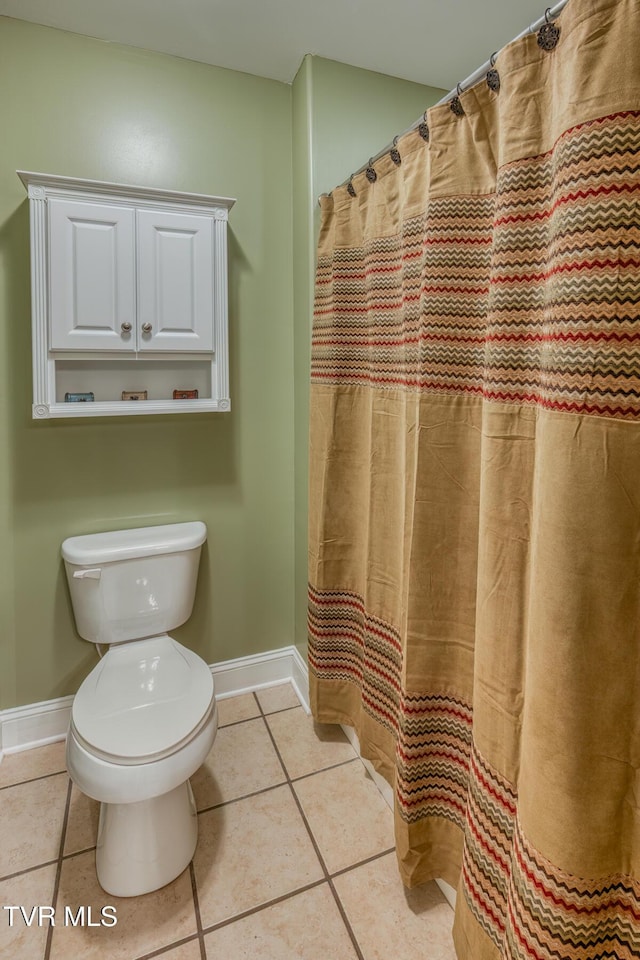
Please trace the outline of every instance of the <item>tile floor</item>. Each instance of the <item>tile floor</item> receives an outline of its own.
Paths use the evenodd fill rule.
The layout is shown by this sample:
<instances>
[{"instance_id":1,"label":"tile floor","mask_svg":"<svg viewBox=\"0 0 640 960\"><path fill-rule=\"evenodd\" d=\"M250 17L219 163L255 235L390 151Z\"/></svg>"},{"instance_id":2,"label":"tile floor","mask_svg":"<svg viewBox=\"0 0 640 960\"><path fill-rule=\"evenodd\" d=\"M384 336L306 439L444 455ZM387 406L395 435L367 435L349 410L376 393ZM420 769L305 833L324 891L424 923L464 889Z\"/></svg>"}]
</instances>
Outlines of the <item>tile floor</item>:
<instances>
[{"instance_id":1,"label":"tile floor","mask_svg":"<svg viewBox=\"0 0 640 960\"><path fill-rule=\"evenodd\" d=\"M211 755L191 780L199 812L199 843L193 862L172 884L140 898L115 898L104 893L96 882L94 856L99 805L72 787L65 772L63 742L9 756L0 765L0 957L22 960L130 960L160 956L173 960L456 960L451 938L452 911L434 883L409 892L403 889L395 867L392 814L340 728L315 725L300 706L292 686L288 684L220 701L220 727ZM93 926L66 926L59 920L68 904L76 915L79 906L90 907ZM19 910L7 911L6 906L23 907L28 921L33 906L55 906L58 923L50 925L45 914L28 924ZM102 907L116 907L117 925L100 925Z\"/></svg>"}]
</instances>

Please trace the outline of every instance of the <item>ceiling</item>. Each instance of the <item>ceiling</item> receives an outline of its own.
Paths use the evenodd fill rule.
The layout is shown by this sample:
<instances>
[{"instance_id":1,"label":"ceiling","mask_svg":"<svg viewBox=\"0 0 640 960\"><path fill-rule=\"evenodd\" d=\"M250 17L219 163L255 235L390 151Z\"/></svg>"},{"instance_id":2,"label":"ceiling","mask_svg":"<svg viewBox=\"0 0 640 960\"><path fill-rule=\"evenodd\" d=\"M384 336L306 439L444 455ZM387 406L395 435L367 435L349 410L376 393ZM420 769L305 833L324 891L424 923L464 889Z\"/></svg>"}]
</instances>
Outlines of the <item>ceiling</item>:
<instances>
[{"instance_id":1,"label":"ceiling","mask_svg":"<svg viewBox=\"0 0 640 960\"><path fill-rule=\"evenodd\" d=\"M449 89L469 75L493 53L545 13L541 0L0 0L0 14L30 21L105 40L140 47L291 83L305 54L309 53L401 78Z\"/></svg>"}]
</instances>

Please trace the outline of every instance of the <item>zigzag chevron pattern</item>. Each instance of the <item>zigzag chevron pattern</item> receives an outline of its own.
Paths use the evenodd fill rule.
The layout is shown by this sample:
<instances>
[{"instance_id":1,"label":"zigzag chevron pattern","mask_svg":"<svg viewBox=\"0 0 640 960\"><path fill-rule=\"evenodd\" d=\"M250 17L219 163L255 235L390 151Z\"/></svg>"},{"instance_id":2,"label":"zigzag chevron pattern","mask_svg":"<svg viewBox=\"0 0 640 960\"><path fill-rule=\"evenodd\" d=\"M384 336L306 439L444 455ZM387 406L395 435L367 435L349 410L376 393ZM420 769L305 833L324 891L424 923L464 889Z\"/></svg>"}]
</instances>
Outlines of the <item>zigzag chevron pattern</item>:
<instances>
[{"instance_id":1,"label":"zigzag chevron pattern","mask_svg":"<svg viewBox=\"0 0 640 960\"><path fill-rule=\"evenodd\" d=\"M309 585L309 667L318 679L351 682L360 689L362 707L372 718L392 732L396 740L396 793L400 814L408 824L429 816L441 816L464 829L469 756L471 747L471 710L468 704L450 696L406 692L402 686L402 652L399 633L389 624L367 613L364 599L357 594L344 591L320 591Z\"/></svg>"},{"instance_id":2,"label":"zigzag chevron pattern","mask_svg":"<svg viewBox=\"0 0 640 960\"><path fill-rule=\"evenodd\" d=\"M474 745L472 749L462 874L462 891L470 910L506 960L631 960L640 956L640 882L623 875L588 880L561 871L540 855L525 838L517 814L517 797L513 789L481 756Z\"/></svg>"},{"instance_id":3,"label":"zigzag chevron pattern","mask_svg":"<svg viewBox=\"0 0 640 960\"><path fill-rule=\"evenodd\" d=\"M432 815L443 817L463 829L465 820L472 724L471 706L452 696L422 694L403 692L401 703L398 738L396 750L397 765L396 794L399 812L408 824Z\"/></svg>"},{"instance_id":4,"label":"zigzag chevron pattern","mask_svg":"<svg viewBox=\"0 0 640 960\"><path fill-rule=\"evenodd\" d=\"M343 680L356 684L361 690L363 709L395 735L398 729L400 694L401 648L399 633L385 622L368 614L362 596L342 591L319 591L310 585L308 609L309 667L319 679Z\"/></svg>"},{"instance_id":5,"label":"zigzag chevron pattern","mask_svg":"<svg viewBox=\"0 0 640 960\"><path fill-rule=\"evenodd\" d=\"M499 171L495 194L429 200L425 214L406 221L399 236L374 239L359 248L340 248L318 261L312 357L312 382L390 389L476 395L499 402L535 405L554 410L635 420L640 418L640 226L637 215L640 198L640 112L625 112L585 123L565 133L548 154L511 163Z\"/></svg>"},{"instance_id":6,"label":"zigzag chevron pattern","mask_svg":"<svg viewBox=\"0 0 640 960\"><path fill-rule=\"evenodd\" d=\"M526 839L518 819L518 798L515 788L483 758L472 740L472 706L447 692L407 692L402 685L402 650L398 631L386 622L368 613L362 596L348 591L321 591L309 585L309 665L318 680L353 683L361 692L363 709L396 737L396 797L401 817L409 824L432 817L448 820L465 833L460 889L472 914L506 960L635 960L640 956L640 883L627 875L588 879L565 873L545 859Z\"/></svg>"}]
</instances>

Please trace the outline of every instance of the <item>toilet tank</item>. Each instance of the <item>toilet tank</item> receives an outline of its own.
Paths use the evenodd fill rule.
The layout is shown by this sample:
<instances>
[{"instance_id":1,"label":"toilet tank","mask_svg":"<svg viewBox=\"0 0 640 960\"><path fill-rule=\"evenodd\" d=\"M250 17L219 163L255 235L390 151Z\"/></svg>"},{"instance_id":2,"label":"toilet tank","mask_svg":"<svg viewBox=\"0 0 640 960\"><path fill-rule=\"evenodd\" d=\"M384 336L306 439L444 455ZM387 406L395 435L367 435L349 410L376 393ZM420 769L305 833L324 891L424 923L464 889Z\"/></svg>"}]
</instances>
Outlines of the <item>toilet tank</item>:
<instances>
[{"instance_id":1,"label":"toilet tank","mask_svg":"<svg viewBox=\"0 0 640 960\"><path fill-rule=\"evenodd\" d=\"M160 635L178 627L190 617L193 606L201 548L207 536L205 523L191 522L107 532L68 538L61 545L78 633L85 639L102 645Z\"/></svg>"}]
</instances>

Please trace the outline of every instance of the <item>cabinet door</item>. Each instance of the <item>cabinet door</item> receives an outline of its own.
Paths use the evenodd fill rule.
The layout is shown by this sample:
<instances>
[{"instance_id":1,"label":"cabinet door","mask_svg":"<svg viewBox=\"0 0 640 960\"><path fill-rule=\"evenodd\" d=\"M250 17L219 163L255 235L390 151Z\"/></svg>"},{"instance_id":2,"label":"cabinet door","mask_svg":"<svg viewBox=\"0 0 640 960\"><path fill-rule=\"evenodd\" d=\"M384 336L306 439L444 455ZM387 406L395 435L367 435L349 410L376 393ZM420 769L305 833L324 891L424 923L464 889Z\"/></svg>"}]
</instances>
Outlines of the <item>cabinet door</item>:
<instances>
[{"instance_id":1,"label":"cabinet door","mask_svg":"<svg viewBox=\"0 0 640 960\"><path fill-rule=\"evenodd\" d=\"M49 202L50 304L50 347L54 350L91 350L135 351L135 287L134 238L135 212L130 208L52 198Z\"/></svg>"},{"instance_id":2,"label":"cabinet door","mask_svg":"<svg viewBox=\"0 0 640 960\"><path fill-rule=\"evenodd\" d=\"M138 344L140 350L183 352L187 351L212 352L213 345L213 218L203 215L146 210L137 210L138 251L138 311L139 333Z\"/></svg>"}]
</instances>

